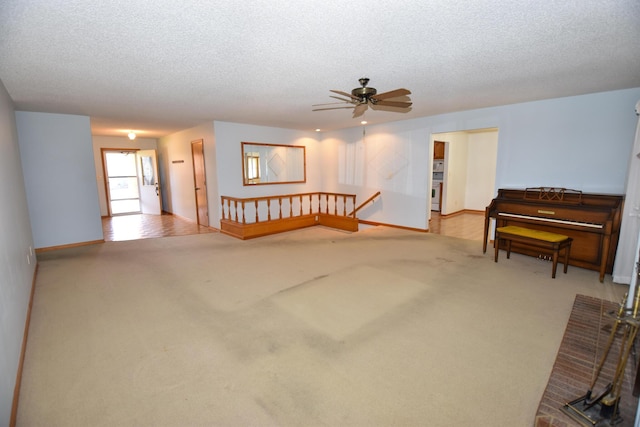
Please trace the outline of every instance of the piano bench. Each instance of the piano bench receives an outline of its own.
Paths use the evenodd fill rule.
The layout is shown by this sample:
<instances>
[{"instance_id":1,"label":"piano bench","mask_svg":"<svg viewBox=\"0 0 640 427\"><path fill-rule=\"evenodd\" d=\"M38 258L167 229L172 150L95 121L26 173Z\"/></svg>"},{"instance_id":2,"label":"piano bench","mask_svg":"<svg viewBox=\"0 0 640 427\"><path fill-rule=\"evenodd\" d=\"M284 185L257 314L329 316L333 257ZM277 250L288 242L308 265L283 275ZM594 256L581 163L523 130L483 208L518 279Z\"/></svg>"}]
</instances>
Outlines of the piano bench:
<instances>
[{"instance_id":1,"label":"piano bench","mask_svg":"<svg viewBox=\"0 0 640 427\"><path fill-rule=\"evenodd\" d=\"M571 244L573 239L567 236L559 234L538 230L515 226L497 227L494 241L495 251L495 257L494 261L498 263L498 255L500 247L500 240L506 241L507 258L510 258L511 248L511 243L516 242L535 247L545 249L552 252L552 278L555 278L559 254L564 248L564 273L567 273L568 262L570 253Z\"/></svg>"}]
</instances>

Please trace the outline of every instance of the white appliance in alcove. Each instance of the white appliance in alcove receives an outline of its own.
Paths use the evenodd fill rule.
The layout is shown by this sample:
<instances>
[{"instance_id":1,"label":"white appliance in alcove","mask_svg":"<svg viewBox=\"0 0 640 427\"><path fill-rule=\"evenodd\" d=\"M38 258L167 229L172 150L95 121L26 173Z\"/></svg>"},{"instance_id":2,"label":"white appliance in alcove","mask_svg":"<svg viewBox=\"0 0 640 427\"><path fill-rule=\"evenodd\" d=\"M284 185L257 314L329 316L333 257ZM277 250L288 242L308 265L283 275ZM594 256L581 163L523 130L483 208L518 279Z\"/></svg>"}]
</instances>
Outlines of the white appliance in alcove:
<instances>
[{"instance_id":1,"label":"white appliance in alcove","mask_svg":"<svg viewBox=\"0 0 640 427\"><path fill-rule=\"evenodd\" d=\"M434 180L436 179L432 180L432 193L431 210L434 211L440 211L440 205L442 186L442 180Z\"/></svg>"},{"instance_id":2,"label":"white appliance in alcove","mask_svg":"<svg viewBox=\"0 0 640 427\"><path fill-rule=\"evenodd\" d=\"M433 160L432 179L431 206L431 211L440 211L441 209L440 203L443 183L444 177L444 160Z\"/></svg>"}]
</instances>

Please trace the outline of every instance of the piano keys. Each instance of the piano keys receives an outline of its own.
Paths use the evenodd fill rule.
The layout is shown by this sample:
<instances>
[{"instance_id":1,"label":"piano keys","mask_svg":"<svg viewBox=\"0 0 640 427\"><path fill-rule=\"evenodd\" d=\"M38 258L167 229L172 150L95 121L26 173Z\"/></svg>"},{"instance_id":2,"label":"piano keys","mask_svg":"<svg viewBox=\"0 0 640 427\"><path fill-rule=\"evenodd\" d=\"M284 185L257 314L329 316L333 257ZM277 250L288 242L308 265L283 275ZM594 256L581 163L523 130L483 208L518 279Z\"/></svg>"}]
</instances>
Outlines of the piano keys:
<instances>
[{"instance_id":1,"label":"piano keys","mask_svg":"<svg viewBox=\"0 0 640 427\"><path fill-rule=\"evenodd\" d=\"M549 187L536 187L523 189L500 189L497 196L485 210L483 251L485 253L492 219L497 227L513 225L567 235L573 239L569 264L578 267L599 271L599 281L603 282L605 274L612 273L619 236L624 195L582 193L581 191ZM534 248L514 243L511 251L538 257L545 255L540 253Z\"/></svg>"}]
</instances>

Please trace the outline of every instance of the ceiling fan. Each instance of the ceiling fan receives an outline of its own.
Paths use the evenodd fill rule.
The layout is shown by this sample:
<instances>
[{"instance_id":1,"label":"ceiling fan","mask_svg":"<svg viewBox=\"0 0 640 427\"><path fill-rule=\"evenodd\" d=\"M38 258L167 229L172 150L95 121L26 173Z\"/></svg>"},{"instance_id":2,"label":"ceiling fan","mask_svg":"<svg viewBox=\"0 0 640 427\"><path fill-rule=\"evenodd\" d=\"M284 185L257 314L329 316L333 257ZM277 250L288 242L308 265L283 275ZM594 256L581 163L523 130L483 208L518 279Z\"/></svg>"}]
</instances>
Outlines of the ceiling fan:
<instances>
[{"instance_id":1,"label":"ceiling fan","mask_svg":"<svg viewBox=\"0 0 640 427\"><path fill-rule=\"evenodd\" d=\"M412 94L409 90L402 88L378 94L376 89L371 87L367 87L370 78L359 78L361 87L353 89L350 93L337 90L331 90L329 91L342 96L329 95L331 97L342 101L338 103L320 104L316 104L311 107L322 107L324 108L315 108L311 111L331 110L336 109L354 109L353 118L362 116L370 105L374 110L383 109L388 111L405 112L409 111L412 104L408 95ZM325 107L331 105L344 105L345 103L350 105L344 106Z\"/></svg>"}]
</instances>

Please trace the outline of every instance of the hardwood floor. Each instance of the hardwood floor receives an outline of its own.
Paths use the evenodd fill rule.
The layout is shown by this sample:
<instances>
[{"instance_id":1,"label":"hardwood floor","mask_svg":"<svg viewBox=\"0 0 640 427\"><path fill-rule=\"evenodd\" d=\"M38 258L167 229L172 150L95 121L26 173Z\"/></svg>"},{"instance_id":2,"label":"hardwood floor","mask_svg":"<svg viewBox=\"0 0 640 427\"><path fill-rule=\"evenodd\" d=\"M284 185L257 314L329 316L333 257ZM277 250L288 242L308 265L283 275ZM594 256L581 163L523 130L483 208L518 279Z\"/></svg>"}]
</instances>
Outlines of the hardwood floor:
<instances>
[{"instance_id":1,"label":"hardwood floor","mask_svg":"<svg viewBox=\"0 0 640 427\"><path fill-rule=\"evenodd\" d=\"M429 228L431 233L472 240L482 241L484 229L484 212L465 212L449 215L442 217L439 212L431 211L431 219L429 223Z\"/></svg>"},{"instance_id":2,"label":"hardwood floor","mask_svg":"<svg viewBox=\"0 0 640 427\"><path fill-rule=\"evenodd\" d=\"M136 214L110 217L103 217L102 222L104 238L105 241L114 241L133 240L162 237L186 235L218 232L215 229L198 225L198 224L168 213L164 213L160 215Z\"/></svg>"},{"instance_id":3,"label":"hardwood floor","mask_svg":"<svg viewBox=\"0 0 640 427\"><path fill-rule=\"evenodd\" d=\"M119 241L207 233L217 232L216 229L200 226L195 223L174 215L165 213L161 215L136 214L102 218L103 233L105 241ZM439 212L432 212L429 228L429 232L459 238L483 241L484 213L466 212L442 217Z\"/></svg>"}]
</instances>

